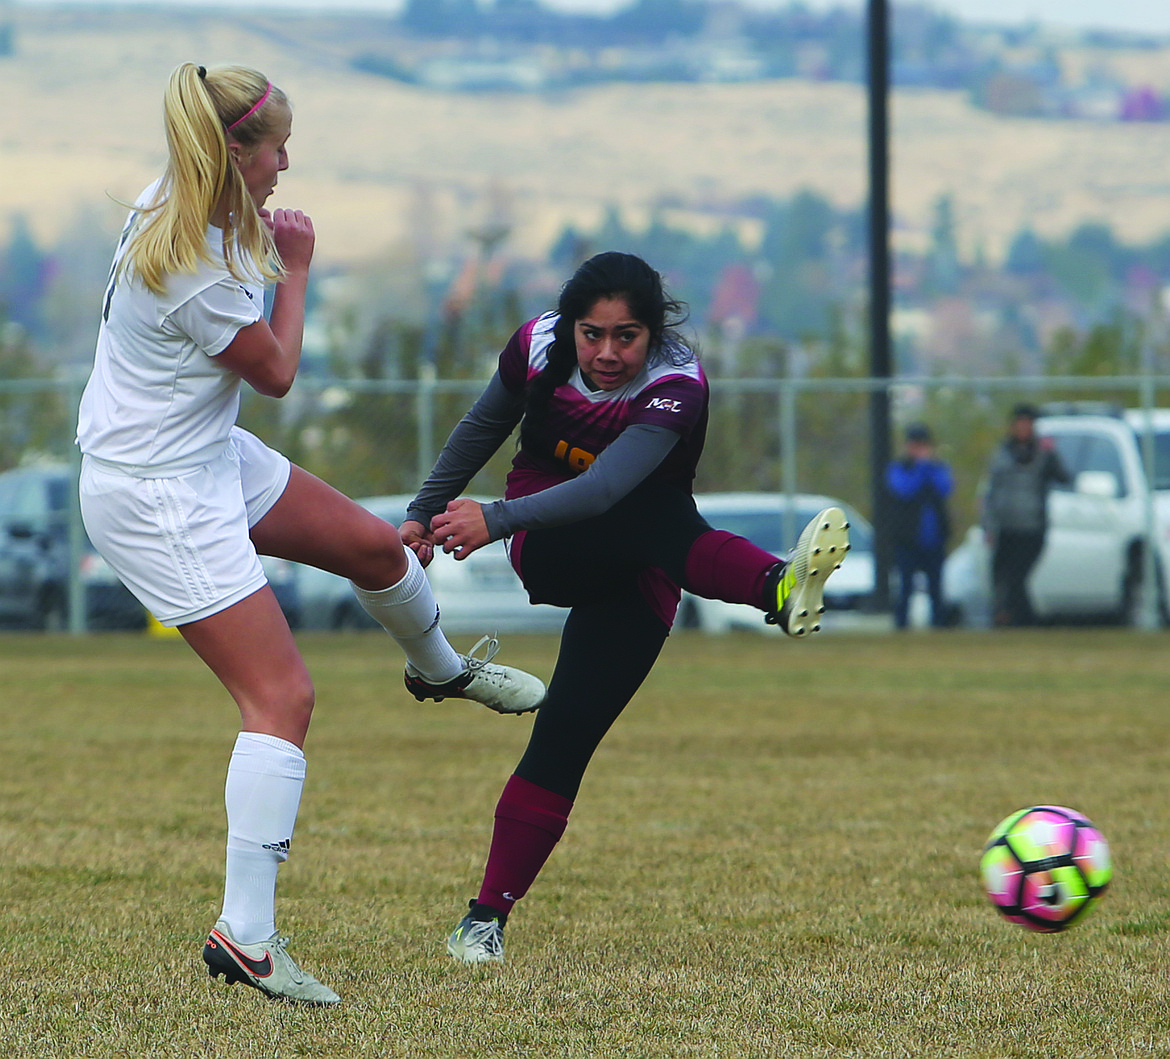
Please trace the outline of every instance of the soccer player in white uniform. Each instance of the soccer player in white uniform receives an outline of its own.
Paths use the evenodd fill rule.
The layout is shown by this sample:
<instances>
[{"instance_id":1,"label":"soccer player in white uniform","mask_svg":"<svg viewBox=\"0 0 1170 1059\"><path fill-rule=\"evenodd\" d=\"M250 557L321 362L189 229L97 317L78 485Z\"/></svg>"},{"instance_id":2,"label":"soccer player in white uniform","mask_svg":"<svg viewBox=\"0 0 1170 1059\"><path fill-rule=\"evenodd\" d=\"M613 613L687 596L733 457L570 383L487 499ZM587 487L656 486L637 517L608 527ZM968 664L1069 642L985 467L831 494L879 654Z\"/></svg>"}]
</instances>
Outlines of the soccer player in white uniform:
<instances>
[{"instance_id":1,"label":"soccer player in white uniform","mask_svg":"<svg viewBox=\"0 0 1170 1059\"><path fill-rule=\"evenodd\" d=\"M292 114L286 95L262 74L238 65L206 69L187 62L174 70L163 98L170 161L165 174L139 197L123 231L104 298L93 371L81 401L77 438L83 454L80 487L83 520L93 544L148 610L165 626L175 626L235 699L243 719L226 778L227 858L223 909L202 953L210 973L253 986L272 997L325 1005L338 1003L338 995L296 966L275 926L274 896L278 865L287 858L305 775L303 746L314 702L312 681L257 556L265 553L348 576L361 603L405 651L407 688L419 699L468 698L503 713L526 713L543 703L545 685L525 672L493 664L494 639L484 657L456 654L439 627L438 610L420 562L390 526L235 425L242 382L273 398L287 394L298 370L314 230L300 210L263 209L287 163ZM264 286L275 282L270 319L264 317Z\"/></svg>"}]
</instances>

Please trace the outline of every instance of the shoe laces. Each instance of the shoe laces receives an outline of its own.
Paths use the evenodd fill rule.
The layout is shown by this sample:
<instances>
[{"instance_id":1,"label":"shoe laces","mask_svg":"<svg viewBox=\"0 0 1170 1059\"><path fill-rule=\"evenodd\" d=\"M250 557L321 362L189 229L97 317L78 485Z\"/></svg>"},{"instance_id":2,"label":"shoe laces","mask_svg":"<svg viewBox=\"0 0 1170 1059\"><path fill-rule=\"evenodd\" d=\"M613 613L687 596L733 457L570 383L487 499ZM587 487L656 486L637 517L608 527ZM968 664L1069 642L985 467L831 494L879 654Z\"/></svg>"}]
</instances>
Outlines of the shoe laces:
<instances>
[{"instance_id":1,"label":"shoe laces","mask_svg":"<svg viewBox=\"0 0 1170 1059\"><path fill-rule=\"evenodd\" d=\"M279 935L269 941L269 950L275 959L278 955L283 957L283 963L287 974L298 984L304 984L307 976L297 963L288 952L288 946L290 942L290 936Z\"/></svg>"},{"instance_id":2,"label":"shoe laces","mask_svg":"<svg viewBox=\"0 0 1170 1059\"><path fill-rule=\"evenodd\" d=\"M499 640L494 634L483 636L464 656L468 669L474 673L483 671L499 651ZM482 657L477 657L476 653L483 646L485 649Z\"/></svg>"},{"instance_id":3,"label":"shoe laces","mask_svg":"<svg viewBox=\"0 0 1170 1059\"><path fill-rule=\"evenodd\" d=\"M476 946L481 947L486 951L493 953L502 952L502 929L497 919L489 920L472 920L467 929L465 936L469 947Z\"/></svg>"}]
</instances>

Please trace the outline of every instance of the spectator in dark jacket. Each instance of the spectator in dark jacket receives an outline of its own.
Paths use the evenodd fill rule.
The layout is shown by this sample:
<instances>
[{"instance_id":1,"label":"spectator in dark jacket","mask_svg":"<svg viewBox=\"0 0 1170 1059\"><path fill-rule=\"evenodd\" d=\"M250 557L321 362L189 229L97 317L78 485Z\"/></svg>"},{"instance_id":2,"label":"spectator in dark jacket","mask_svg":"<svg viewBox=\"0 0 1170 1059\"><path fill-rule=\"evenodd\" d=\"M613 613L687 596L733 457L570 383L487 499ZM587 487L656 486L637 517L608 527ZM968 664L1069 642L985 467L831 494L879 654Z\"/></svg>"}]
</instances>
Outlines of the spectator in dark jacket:
<instances>
[{"instance_id":1,"label":"spectator in dark jacket","mask_svg":"<svg viewBox=\"0 0 1170 1059\"><path fill-rule=\"evenodd\" d=\"M898 573L899 588L894 611L895 627L905 630L909 621L909 603L916 573L921 571L926 580L930 601L932 627L941 627L946 624L945 609L942 593L942 571L949 531L947 500L953 489L952 475L948 465L936 457L933 437L928 427L917 423L906 430L903 454L888 466L885 480L890 499L894 565Z\"/></svg>"},{"instance_id":2,"label":"spectator in dark jacket","mask_svg":"<svg viewBox=\"0 0 1170 1059\"><path fill-rule=\"evenodd\" d=\"M992 458L984 503L983 524L992 548L993 616L996 626L1035 624L1035 615L1027 588L1027 579L1043 550L1048 525L1047 500L1053 483L1070 483L1071 477L1056 451L1052 440L1038 437L1035 424L1040 412L1033 406L1021 403L1012 410L1008 436Z\"/></svg>"}]
</instances>

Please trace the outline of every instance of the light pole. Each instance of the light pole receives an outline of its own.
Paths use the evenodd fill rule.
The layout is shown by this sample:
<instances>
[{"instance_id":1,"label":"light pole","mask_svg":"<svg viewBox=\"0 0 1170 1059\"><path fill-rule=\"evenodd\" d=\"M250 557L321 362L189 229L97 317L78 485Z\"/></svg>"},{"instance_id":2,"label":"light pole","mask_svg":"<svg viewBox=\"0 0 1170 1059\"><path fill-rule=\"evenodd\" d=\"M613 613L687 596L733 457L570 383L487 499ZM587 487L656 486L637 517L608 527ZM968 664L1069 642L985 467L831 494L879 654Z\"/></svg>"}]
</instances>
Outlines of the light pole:
<instances>
[{"instance_id":1,"label":"light pole","mask_svg":"<svg viewBox=\"0 0 1170 1059\"><path fill-rule=\"evenodd\" d=\"M867 36L868 48L869 246L869 306L870 374L873 379L889 379L891 375L890 329L890 308L888 99L889 81L889 25L887 0L868 0ZM890 540L888 510L884 486L885 470L891 456L889 398L889 387L876 387L870 394L871 480L875 535L875 586L873 604L874 610L885 611L889 609Z\"/></svg>"}]
</instances>

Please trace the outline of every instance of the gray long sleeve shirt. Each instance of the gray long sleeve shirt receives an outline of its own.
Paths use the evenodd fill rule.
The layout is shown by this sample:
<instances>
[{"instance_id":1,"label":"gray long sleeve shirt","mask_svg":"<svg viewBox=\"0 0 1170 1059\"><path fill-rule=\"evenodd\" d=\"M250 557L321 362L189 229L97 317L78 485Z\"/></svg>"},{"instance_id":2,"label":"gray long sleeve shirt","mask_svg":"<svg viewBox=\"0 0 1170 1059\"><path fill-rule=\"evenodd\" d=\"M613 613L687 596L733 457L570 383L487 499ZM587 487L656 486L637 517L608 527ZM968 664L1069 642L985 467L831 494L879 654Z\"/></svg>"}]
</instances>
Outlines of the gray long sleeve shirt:
<instances>
[{"instance_id":1,"label":"gray long sleeve shirt","mask_svg":"<svg viewBox=\"0 0 1170 1059\"><path fill-rule=\"evenodd\" d=\"M1071 477L1056 451L1036 443L1026 443L1009 439L996 452L991 462L984 511L984 528L990 532L1007 531L1043 533L1047 527L1047 497L1053 483L1070 483Z\"/></svg>"},{"instance_id":2,"label":"gray long sleeve shirt","mask_svg":"<svg viewBox=\"0 0 1170 1059\"><path fill-rule=\"evenodd\" d=\"M517 530L548 528L601 514L636 487L659 465L679 440L679 434L666 427L635 423L627 427L579 476L529 496L491 502L482 508L491 540L512 536ZM524 396L508 391L497 372L476 402L451 433L426 481L408 508L407 517L429 528L431 519L463 492L469 482L511 434L523 416Z\"/></svg>"}]
</instances>

